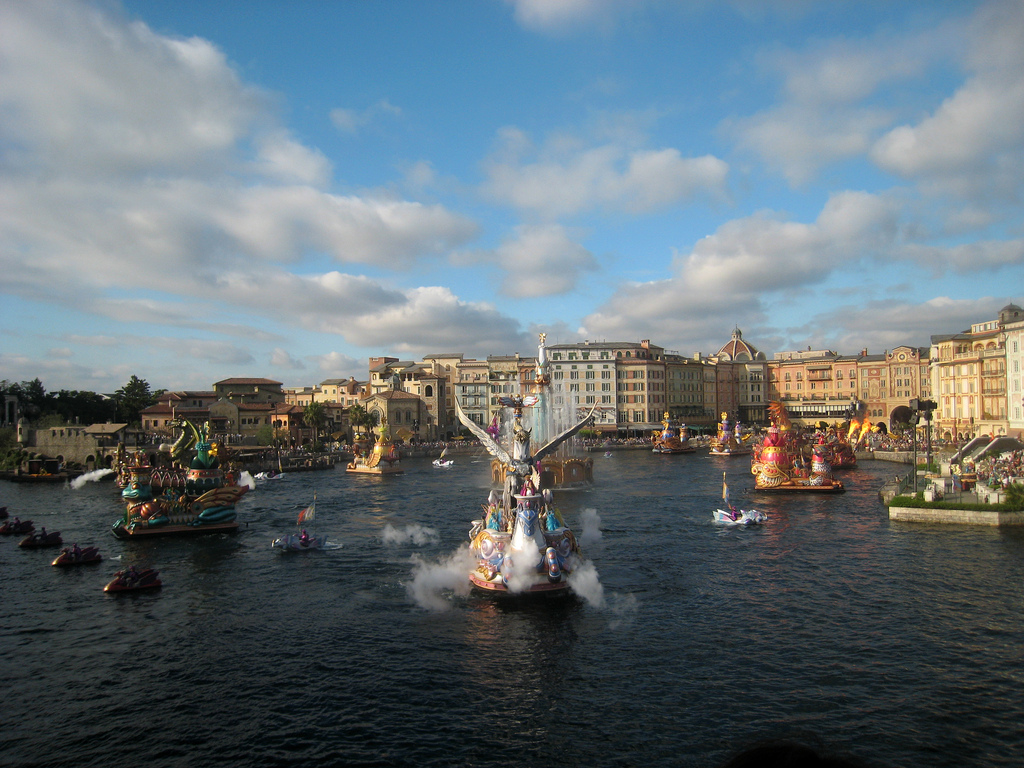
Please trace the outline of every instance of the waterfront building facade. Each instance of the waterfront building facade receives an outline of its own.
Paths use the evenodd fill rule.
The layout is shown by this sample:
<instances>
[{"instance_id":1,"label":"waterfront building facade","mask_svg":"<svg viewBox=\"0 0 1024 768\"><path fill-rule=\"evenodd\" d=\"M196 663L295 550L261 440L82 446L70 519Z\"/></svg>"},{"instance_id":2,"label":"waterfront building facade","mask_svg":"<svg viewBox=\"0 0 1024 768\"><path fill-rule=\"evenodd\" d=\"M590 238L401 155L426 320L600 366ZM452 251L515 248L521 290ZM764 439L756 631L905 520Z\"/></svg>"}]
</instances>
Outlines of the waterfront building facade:
<instances>
[{"instance_id":1,"label":"waterfront building facade","mask_svg":"<svg viewBox=\"0 0 1024 768\"><path fill-rule=\"evenodd\" d=\"M375 396L396 391L422 399L422 405L415 408L408 404L403 404L402 418L413 411L418 415L410 417L415 422L411 425L412 437L417 439L436 440L445 437L449 432L447 378L434 361L404 361L390 357L374 357L369 360L369 389L360 402L368 411L374 404L369 402ZM392 405L384 406L378 403L376 407L379 413L390 416Z\"/></svg>"},{"instance_id":2,"label":"waterfront building facade","mask_svg":"<svg viewBox=\"0 0 1024 768\"><path fill-rule=\"evenodd\" d=\"M716 378L714 366L698 353L691 358L683 357L679 355L667 353L665 357L665 384L666 410L670 418L688 426L693 432L708 432L715 429L717 423L716 404Z\"/></svg>"},{"instance_id":3,"label":"waterfront building facade","mask_svg":"<svg viewBox=\"0 0 1024 768\"><path fill-rule=\"evenodd\" d=\"M491 402L489 368L487 360L462 359L458 366L453 389L460 405L469 418L482 427L486 427L490 422L491 415L490 400ZM456 424L457 420L453 412L451 422Z\"/></svg>"},{"instance_id":4,"label":"waterfront building facade","mask_svg":"<svg viewBox=\"0 0 1024 768\"><path fill-rule=\"evenodd\" d=\"M715 400L717 414L726 413L729 419L751 425L766 423L767 414L769 374L766 356L743 338L741 330L737 327L733 332L730 340L715 354L708 358L715 370L716 393Z\"/></svg>"},{"instance_id":5,"label":"waterfront building facade","mask_svg":"<svg viewBox=\"0 0 1024 768\"><path fill-rule=\"evenodd\" d=\"M1007 402L1008 434L1019 439L1024 438L1024 311L1012 305L1003 310L1009 309L1003 329L1005 334L1007 385Z\"/></svg>"},{"instance_id":6,"label":"waterfront building facade","mask_svg":"<svg viewBox=\"0 0 1024 768\"><path fill-rule=\"evenodd\" d=\"M1011 380L1007 368L1006 328L1024 319L1021 308L1011 304L1003 308L996 319L974 324L965 332L932 336L932 383L938 408L933 418L939 435L948 439L963 440L982 434L997 436L1009 434L1007 387Z\"/></svg>"},{"instance_id":7,"label":"waterfront building facade","mask_svg":"<svg viewBox=\"0 0 1024 768\"><path fill-rule=\"evenodd\" d=\"M768 365L768 390L770 399L783 403L792 422L801 426L816 426L823 422L830 425L836 425L858 415L861 409L857 389L859 356L840 355L833 350L814 350L808 349L776 353Z\"/></svg>"}]
</instances>

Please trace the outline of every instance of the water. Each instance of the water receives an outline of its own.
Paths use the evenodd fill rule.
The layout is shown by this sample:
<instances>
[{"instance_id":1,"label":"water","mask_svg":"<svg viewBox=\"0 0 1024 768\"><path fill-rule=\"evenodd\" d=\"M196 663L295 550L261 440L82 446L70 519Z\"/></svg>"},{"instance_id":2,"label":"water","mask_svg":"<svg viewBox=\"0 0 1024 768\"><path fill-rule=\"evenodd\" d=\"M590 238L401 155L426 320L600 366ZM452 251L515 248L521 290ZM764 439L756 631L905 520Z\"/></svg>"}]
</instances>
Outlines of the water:
<instances>
[{"instance_id":1,"label":"water","mask_svg":"<svg viewBox=\"0 0 1024 768\"><path fill-rule=\"evenodd\" d=\"M441 565L459 549L486 496L488 461L458 456L452 469L436 469L426 460L406 462L402 477L374 478L333 471L298 474L258 485L239 506L243 526L238 535L121 543L107 532L121 508L110 480L78 488L0 484L0 506L63 533L66 543L99 544L105 562L68 570L49 567L55 550L20 551L15 537L0 539L0 688L3 692L0 764L14 766L273 766L286 764L460 766L713 766L758 739L792 736L826 746L875 766L1019 765L1024 692L1024 531L889 523L876 492L894 465L869 462L842 476L849 490L844 496L757 496L746 460L637 452L595 455L597 484L588 491L558 494L560 507L578 532L590 520L585 553L596 569L601 589L583 598L511 606L437 586L464 583ZM296 514L317 491L317 531L344 546L330 551L284 554L269 548L274 536L293 531ZM722 469L728 467L731 500L767 511L772 519L763 527L730 530L711 523L711 509L720 504ZM107 596L101 589L114 571L131 563L158 567L165 586L158 592Z\"/></svg>"}]
</instances>

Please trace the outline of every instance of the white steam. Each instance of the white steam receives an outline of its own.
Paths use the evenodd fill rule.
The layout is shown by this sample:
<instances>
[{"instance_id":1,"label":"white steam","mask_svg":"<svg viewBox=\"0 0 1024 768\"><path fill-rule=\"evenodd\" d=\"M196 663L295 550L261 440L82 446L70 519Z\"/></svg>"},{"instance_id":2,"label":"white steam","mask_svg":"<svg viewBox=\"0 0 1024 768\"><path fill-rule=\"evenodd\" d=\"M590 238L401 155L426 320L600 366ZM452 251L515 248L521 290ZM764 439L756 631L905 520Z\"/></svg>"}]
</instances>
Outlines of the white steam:
<instances>
[{"instance_id":1,"label":"white steam","mask_svg":"<svg viewBox=\"0 0 1024 768\"><path fill-rule=\"evenodd\" d=\"M597 569L590 560L581 560L567 577L567 582L571 590L593 607L600 608L605 607L604 589L599 579Z\"/></svg>"},{"instance_id":2,"label":"white steam","mask_svg":"<svg viewBox=\"0 0 1024 768\"><path fill-rule=\"evenodd\" d=\"M584 547L595 544L602 539L602 533L600 527L601 523L601 519L596 510L592 508L586 508L580 513L581 527L581 532L578 538L579 544Z\"/></svg>"},{"instance_id":3,"label":"white steam","mask_svg":"<svg viewBox=\"0 0 1024 768\"><path fill-rule=\"evenodd\" d=\"M457 551L441 562L429 563L414 555L412 559L413 565L413 579L406 587L409 596L417 605L424 609L439 612L448 610L451 606L447 596L448 591L460 596L468 596L470 589L469 574L476 566L476 558L470 549L469 543L465 542Z\"/></svg>"},{"instance_id":4,"label":"white steam","mask_svg":"<svg viewBox=\"0 0 1024 768\"><path fill-rule=\"evenodd\" d=\"M422 545L438 543L439 539L437 530L420 525L409 525L399 529L387 523L382 530L382 537L384 545L400 545L409 543L422 546Z\"/></svg>"},{"instance_id":5,"label":"white steam","mask_svg":"<svg viewBox=\"0 0 1024 768\"><path fill-rule=\"evenodd\" d=\"M76 490L82 488L88 482L95 482L108 475L113 474L113 469L105 468L92 471L75 478L70 482L71 488Z\"/></svg>"}]
</instances>

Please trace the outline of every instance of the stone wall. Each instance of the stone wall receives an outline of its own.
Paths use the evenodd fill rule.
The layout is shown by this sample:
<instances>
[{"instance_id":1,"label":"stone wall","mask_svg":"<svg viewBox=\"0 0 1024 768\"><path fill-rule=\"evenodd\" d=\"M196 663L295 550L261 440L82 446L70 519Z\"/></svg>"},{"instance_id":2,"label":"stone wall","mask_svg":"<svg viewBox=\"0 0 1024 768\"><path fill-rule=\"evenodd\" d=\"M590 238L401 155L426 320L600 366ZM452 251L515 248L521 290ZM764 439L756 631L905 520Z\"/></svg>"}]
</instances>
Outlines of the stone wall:
<instances>
[{"instance_id":1,"label":"stone wall","mask_svg":"<svg viewBox=\"0 0 1024 768\"><path fill-rule=\"evenodd\" d=\"M931 523L999 526L1010 525L1024 525L1024 512L1017 511L1011 512L994 510L990 511L929 508L914 508L894 507L890 506L888 510L890 520Z\"/></svg>"}]
</instances>

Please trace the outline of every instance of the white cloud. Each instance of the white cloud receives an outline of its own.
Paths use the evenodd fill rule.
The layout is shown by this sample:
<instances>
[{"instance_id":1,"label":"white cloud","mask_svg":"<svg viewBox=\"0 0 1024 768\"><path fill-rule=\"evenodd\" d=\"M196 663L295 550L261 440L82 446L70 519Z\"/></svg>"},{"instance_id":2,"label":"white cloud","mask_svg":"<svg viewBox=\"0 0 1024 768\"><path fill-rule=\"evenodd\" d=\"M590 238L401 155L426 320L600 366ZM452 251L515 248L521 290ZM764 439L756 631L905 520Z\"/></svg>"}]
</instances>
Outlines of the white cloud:
<instances>
[{"instance_id":1,"label":"white cloud","mask_svg":"<svg viewBox=\"0 0 1024 768\"><path fill-rule=\"evenodd\" d=\"M347 134L354 135L364 128L372 124L382 116L401 117L403 113L401 109L391 104L388 100L384 99L363 110L356 110L341 108L336 108L330 111L329 116L332 124L342 132Z\"/></svg>"},{"instance_id":2,"label":"white cloud","mask_svg":"<svg viewBox=\"0 0 1024 768\"><path fill-rule=\"evenodd\" d=\"M620 286L606 303L583 320L586 336L608 339L629 332L647 334L671 344L673 338L704 351L716 351L722 344L721 328L765 323L772 298L812 289L838 270L853 268L868 258L891 253L899 237L897 205L889 199L860 192L845 192L831 196L814 223L791 222L766 212L725 223L713 234L697 242L689 252L675 255L674 275L667 279Z\"/></svg>"},{"instance_id":3,"label":"white cloud","mask_svg":"<svg viewBox=\"0 0 1024 768\"><path fill-rule=\"evenodd\" d=\"M739 148L755 153L769 168L780 171L794 186L810 182L825 165L865 155L879 135L891 127L899 108L879 95L884 89L922 77L940 55L947 58L957 49L958 32L951 24L934 29L898 35L890 31L862 40L833 39L813 44L803 51L773 51L760 57L759 64L766 72L782 76L781 98L776 104L750 116L727 121L724 128L737 138Z\"/></svg>"},{"instance_id":4,"label":"white cloud","mask_svg":"<svg viewBox=\"0 0 1024 768\"><path fill-rule=\"evenodd\" d=\"M515 237L502 244L493 254L494 263L506 272L500 290L504 295L516 298L528 298L561 295L576 289L583 273L597 269L597 262L591 253L582 246L572 241L564 228L560 225L550 224L536 226L526 225L518 227L515 232Z\"/></svg>"},{"instance_id":5,"label":"white cloud","mask_svg":"<svg viewBox=\"0 0 1024 768\"><path fill-rule=\"evenodd\" d=\"M270 365L279 368L283 368L291 370L301 370L305 368L305 364L300 360L295 359L288 351L279 347L277 347L272 350L270 361Z\"/></svg>"},{"instance_id":6,"label":"white cloud","mask_svg":"<svg viewBox=\"0 0 1024 768\"><path fill-rule=\"evenodd\" d=\"M221 51L203 39L170 39L147 28L82 3L42 2L0 4L0 58L5 63L0 85L0 136L5 148L0 184L0 263L5 292L45 303L51 302L125 320L161 322L185 328L218 321L232 308L260 314L273 308L276 323L308 325L314 306L323 309L340 294L346 299L342 317L383 298L388 291L351 277L360 290L340 289L338 273L324 273L319 281L289 275L285 267L326 255L340 264L362 264L390 270L406 269L421 257L436 257L476 236L476 224L440 206L383 196L342 196L325 191L331 166L321 153L298 142L278 125L269 97L241 82ZM339 312L331 307L326 313L331 326ZM397 113L386 101L376 110Z\"/></svg>"},{"instance_id":7,"label":"white cloud","mask_svg":"<svg viewBox=\"0 0 1024 768\"><path fill-rule=\"evenodd\" d=\"M641 5L637 0L505 0L514 7L514 16L519 24L530 30L549 33L556 32L564 32L580 26L591 27L595 25L606 26L612 22L617 15Z\"/></svg>"},{"instance_id":8,"label":"white cloud","mask_svg":"<svg viewBox=\"0 0 1024 768\"><path fill-rule=\"evenodd\" d=\"M511 128L500 133L501 146L484 166L488 178L482 189L488 197L543 218L552 219L600 209L642 214L653 212L698 196L725 197L728 164L710 155L686 158L674 147L655 150L632 149L620 144L609 144L588 148L581 146L579 140L563 136L553 137L548 146L534 162L523 161L532 148L523 132Z\"/></svg>"}]
</instances>

